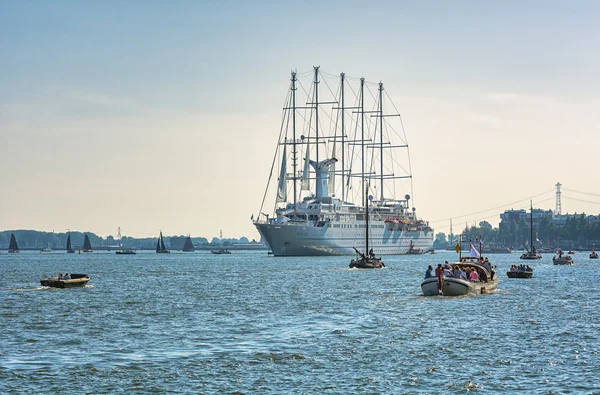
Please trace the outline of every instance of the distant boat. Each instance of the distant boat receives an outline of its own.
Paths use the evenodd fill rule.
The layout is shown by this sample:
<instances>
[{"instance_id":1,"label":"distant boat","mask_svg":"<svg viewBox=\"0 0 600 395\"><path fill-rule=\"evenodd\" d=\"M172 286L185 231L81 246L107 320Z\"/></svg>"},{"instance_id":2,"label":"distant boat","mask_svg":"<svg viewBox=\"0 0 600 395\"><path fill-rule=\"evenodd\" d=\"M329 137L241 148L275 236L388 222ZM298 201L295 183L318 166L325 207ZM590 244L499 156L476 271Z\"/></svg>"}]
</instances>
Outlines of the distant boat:
<instances>
[{"instance_id":1,"label":"distant boat","mask_svg":"<svg viewBox=\"0 0 600 395\"><path fill-rule=\"evenodd\" d=\"M20 251L18 247L16 239L13 233L11 233L11 235L9 247L8 252L11 253L19 253Z\"/></svg>"},{"instance_id":2,"label":"distant boat","mask_svg":"<svg viewBox=\"0 0 600 395\"><path fill-rule=\"evenodd\" d=\"M194 251L194 247L190 236L188 236L185 241L183 248L183 252L192 252Z\"/></svg>"},{"instance_id":3,"label":"distant boat","mask_svg":"<svg viewBox=\"0 0 600 395\"><path fill-rule=\"evenodd\" d=\"M231 252L229 250L225 249L222 249L218 250L212 250L211 253L214 254L231 254Z\"/></svg>"},{"instance_id":4,"label":"distant boat","mask_svg":"<svg viewBox=\"0 0 600 395\"><path fill-rule=\"evenodd\" d=\"M555 256L553 258L553 264L556 265L573 265L574 261L573 260L570 256L566 255L565 256L563 252L560 248L557 252L558 256L559 257Z\"/></svg>"},{"instance_id":5,"label":"distant boat","mask_svg":"<svg viewBox=\"0 0 600 395\"><path fill-rule=\"evenodd\" d=\"M43 253L52 252L52 249L48 247L49 248L46 248L40 249L40 253Z\"/></svg>"},{"instance_id":6,"label":"distant boat","mask_svg":"<svg viewBox=\"0 0 600 395\"><path fill-rule=\"evenodd\" d=\"M530 200L530 225L529 223L530 231L530 240L529 245L531 246L531 250L527 250L527 252L521 255L520 259L525 260L530 260L541 259L541 255L540 254L536 252L535 246L533 244L533 214L532 203Z\"/></svg>"},{"instance_id":7,"label":"distant boat","mask_svg":"<svg viewBox=\"0 0 600 395\"><path fill-rule=\"evenodd\" d=\"M157 242L156 249L156 253L170 253L170 251L166 249L163 238L162 232L161 230L159 238Z\"/></svg>"},{"instance_id":8,"label":"distant boat","mask_svg":"<svg viewBox=\"0 0 600 395\"><path fill-rule=\"evenodd\" d=\"M121 249L123 250L118 250L117 249L116 254L121 255L131 255L136 254L136 251L131 249Z\"/></svg>"},{"instance_id":9,"label":"distant boat","mask_svg":"<svg viewBox=\"0 0 600 395\"><path fill-rule=\"evenodd\" d=\"M90 280L89 275L85 274L70 274L70 279L66 280L62 279L58 279L58 277L52 277L44 279L40 281L41 285L44 286L56 288L63 288L82 287L86 285Z\"/></svg>"},{"instance_id":10,"label":"distant boat","mask_svg":"<svg viewBox=\"0 0 600 395\"><path fill-rule=\"evenodd\" d=\"M589 256L590 259L598 259L598 255L595 251L595 243L592 248L592 251L590 255Z\"/></svg>"},{"instance_id":11,"label":"distant boat","mask_svg":"<svg viewBox=\"0 0 600 395\"><path fill-rule=\"evenodd\" d=\"M72 247L70 233L69 233L67 238L66 251L68 253L73 253L75 252L73 248Z\"/></svg>"},{"instance_id":12,"label":"distant boat","mask_svg":"<svg viewBox=\"0 0 600 395\"><path fill-rule=\"evenodd\" d=\"M89 239L88 234L85 234L85 237L83 247L83 252L93 252L91 244Z\"/></svg>"},{"instance_id":13,"label":"distant boat","mask_svg":"<svg viewBox=\"0 0 600 395\"><path fill-rule=\"evenodd\" d=\"M369 205L370 200L368 194L368 183L366 183L365 192L366 196L365 203L365 250L364 254L354 247L355 252L361 257L356 259L351 259L349 266L350 268L367 269L383 268L385 265L381 259L376 257L374 253L372 247L369 251ZM411 241L411 250L412 248L412 239Z\"/></svg>"}]
</instances>

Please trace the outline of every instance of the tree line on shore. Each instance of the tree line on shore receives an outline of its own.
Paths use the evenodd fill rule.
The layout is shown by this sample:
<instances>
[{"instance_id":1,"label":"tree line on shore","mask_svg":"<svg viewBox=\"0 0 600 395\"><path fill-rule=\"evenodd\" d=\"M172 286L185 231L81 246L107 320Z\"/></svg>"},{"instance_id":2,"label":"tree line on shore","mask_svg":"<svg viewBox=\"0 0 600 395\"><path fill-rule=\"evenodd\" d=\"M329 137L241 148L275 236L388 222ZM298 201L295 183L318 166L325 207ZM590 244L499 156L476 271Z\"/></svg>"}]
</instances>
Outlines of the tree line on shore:
<instances>
[{"instance_id":1,"label":"tree line on shore","mask_svg":"<svg viewBox=\"0 0 600 395\"><path fill-rule=\"evenodd\" d=\"M555 226L548 217L542 217L538 224L534 224L533 233L533 244L539 247L582 249L591 249L594 244L600 245L600 222L590 222L585 214L567 217L564 226ZM522 220L518 222L500 223L498 227L494 227L486 221L481 221L478 225L466 226L462 233L463 240L475 240L480 237L484 243L507 247L517 250L524 249L529 246L530 234L530 226L529 221ZM458 235L448 235L441 232L436 234L434 248L449 248L458 241Z\"/></svg>"},{"instance_id":2,"label":"tree line on shore","mask_svg":"<svg viewBox=\"0 0 600 395\"><path fill-rule=\"evenodd\" d=\"M40 249L44 248L59 249L65 249L68 234L70 233L73 248L78 249L83 246L85 234L87 234L93 247L96 248L123 248L146 249L154 249L157 241L157 237L136 238L127 236L117 239L113 236L101 237L92 232L85 232L75 231L59 233L38 231L34 230L8 230L0 232L0 248L7 249L10 241L11 233L14 233L20 249ZM236 238L226 238L220 239L214 236L210 241L204 237L191 237L193 245L198 247L207 246L220 246L227 247L239 244L260 244L255 240L250 240L246 237ZM172 244L174 249L178 249L182 246L187 236L179 235L181 236L164 236L165 242L170 249Z\"/></svg>"}]
</instances>

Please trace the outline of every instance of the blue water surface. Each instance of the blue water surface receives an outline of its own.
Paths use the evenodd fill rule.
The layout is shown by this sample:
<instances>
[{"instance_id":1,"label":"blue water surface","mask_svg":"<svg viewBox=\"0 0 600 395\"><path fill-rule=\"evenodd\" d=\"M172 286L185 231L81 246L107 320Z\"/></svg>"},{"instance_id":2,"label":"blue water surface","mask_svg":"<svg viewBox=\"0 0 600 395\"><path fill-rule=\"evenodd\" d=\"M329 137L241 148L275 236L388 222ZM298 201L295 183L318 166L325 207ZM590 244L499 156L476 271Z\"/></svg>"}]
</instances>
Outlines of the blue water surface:
<instances>
[{"instance_id":1,"label":"blue water surface","mask_svg":"<svg viewBox=\"0 0 600 395\"><path fill-rule=\"evenodd\" d=\"M51 253L25 252L18 254L0 253L0 393L30 394L47 393L75 394L88 393L402 393L460 394L469 393L600 393L600 261L588 259L588 252L575 254L575 266L554 266L548 253L539 261L527 262L535 268L533 279L508 279L505 273L512 264L520 264L518 253L489 255L500 276L500 289L493 294L450 298L421 296L420 284L427 266L457 258L451 251L430 255L385 257L386 269L374 270L347 269L350 257L276 258L261 252L235 252L230 255L213 255L206 252L159 254L139 251L137 255L118 255L108 252L71 254L55 251ZM39 279L59 272L88 273L92 277L88 287L77 289L52 289L39 287Z\"/></svg>"}]
</instances>

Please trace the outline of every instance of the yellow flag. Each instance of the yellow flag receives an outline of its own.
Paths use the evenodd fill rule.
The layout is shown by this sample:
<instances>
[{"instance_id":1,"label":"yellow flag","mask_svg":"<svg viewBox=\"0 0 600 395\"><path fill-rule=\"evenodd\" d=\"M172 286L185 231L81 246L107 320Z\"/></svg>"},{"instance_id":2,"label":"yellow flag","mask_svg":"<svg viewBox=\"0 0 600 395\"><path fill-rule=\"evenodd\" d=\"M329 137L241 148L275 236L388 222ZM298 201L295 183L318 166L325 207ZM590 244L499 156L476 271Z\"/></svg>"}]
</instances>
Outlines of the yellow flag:
<instances>
[{"instance_id":1,"label":"yellow flag","mask_svg":"<svg viewBox=\"0 0 600 395\"><path fill-rule=\"evenodd\" d=\"M458 242L455 247L456 253L459 253L461 249L460 245Z\"/></svg>"}]
</instances>

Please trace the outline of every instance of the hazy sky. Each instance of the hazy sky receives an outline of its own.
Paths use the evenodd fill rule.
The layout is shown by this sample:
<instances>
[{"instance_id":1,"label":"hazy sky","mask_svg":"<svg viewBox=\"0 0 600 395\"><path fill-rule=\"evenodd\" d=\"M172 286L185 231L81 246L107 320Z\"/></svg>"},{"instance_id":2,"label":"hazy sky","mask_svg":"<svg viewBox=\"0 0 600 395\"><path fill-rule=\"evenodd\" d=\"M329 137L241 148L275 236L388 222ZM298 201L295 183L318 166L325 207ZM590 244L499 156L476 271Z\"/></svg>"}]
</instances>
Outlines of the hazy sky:
<instances>
[{"instance_id":1,"label":"hazy sky","mask_svg":"<svg viewBox=\"0 0 600 395\"><path fill-rule=\"evenodd\" d=\"M326 72L383 81L403 117L411 152L417 212L439 231L448 232L447 218L456 216L455 227L485 219L497 225L502 209L527 207L527 197L549 192L533 199L541 208L554 208L553 187L558 180L564 185L563 212L600 213L600 190L597 175L600 144L600 27L600 3L593 1L394 1L386 2L82 1L0 1L0 182L1 188L0 229L89 230L104 236L115 233L119 225L127 235L184 234L213 237L222 229L224 237L258 236L249 218L260 206L280 126L281 109L288 89L290 70L308 71L318 64Z\"/></svg>"}]
</instances>

